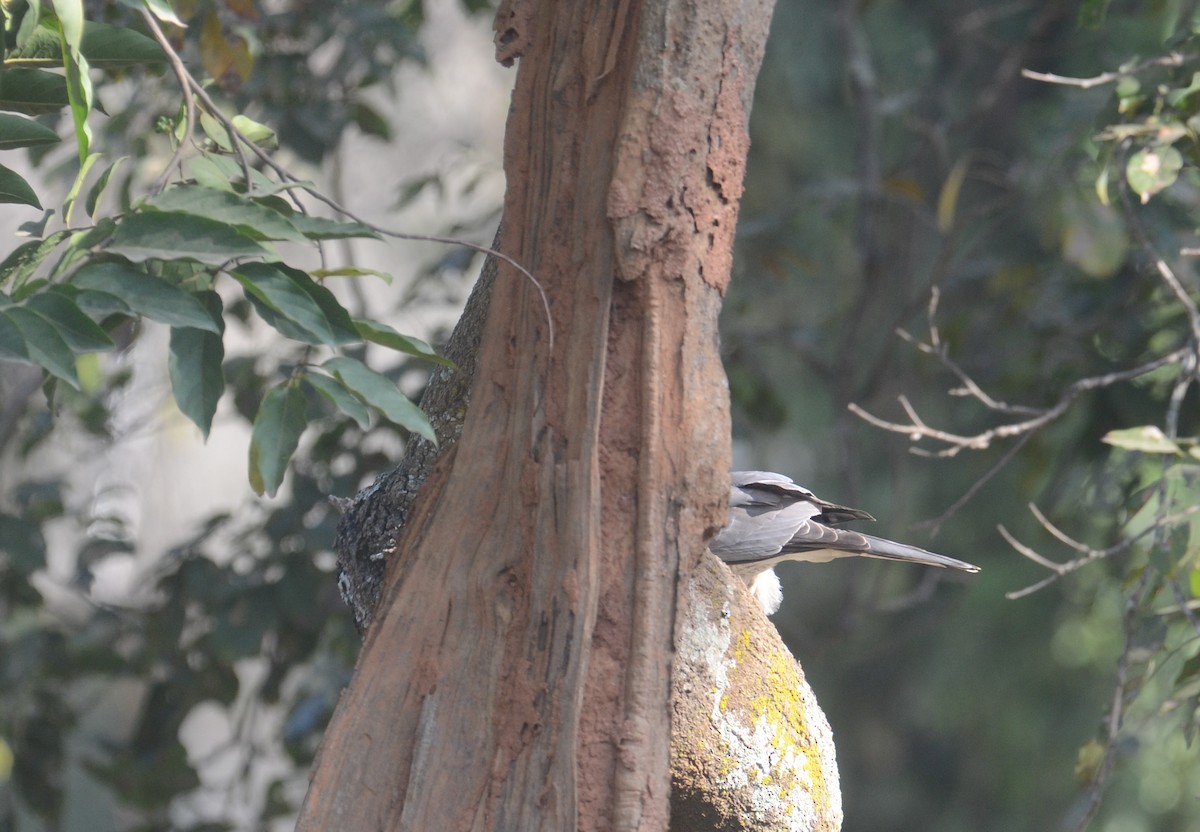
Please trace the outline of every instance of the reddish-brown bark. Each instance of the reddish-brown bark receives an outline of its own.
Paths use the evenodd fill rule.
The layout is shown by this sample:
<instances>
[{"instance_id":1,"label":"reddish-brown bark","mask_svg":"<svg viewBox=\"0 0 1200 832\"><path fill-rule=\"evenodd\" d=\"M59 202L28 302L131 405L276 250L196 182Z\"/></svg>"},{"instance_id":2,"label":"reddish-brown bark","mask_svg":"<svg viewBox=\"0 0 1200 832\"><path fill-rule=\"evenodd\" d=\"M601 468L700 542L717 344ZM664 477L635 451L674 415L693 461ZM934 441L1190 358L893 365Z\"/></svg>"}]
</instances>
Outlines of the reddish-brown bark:
<instances>
[{"instance_id":1,"label":"reddish-brown bark","mask_svg":"<svg viewBox=\"0 0 1200 832\"><path fill-rule=\"evenodd\" d=\"M503 266L495 285L463 436L426 485L397 549L404 576L388 585L352 682L328 730L298 828L302 830L665 829L667 820L670 668L677 587L695 565L705 537L722 523L727 490L729 428L725 384L717 349L716 321L726 280L745 155L749 102L770 14L769 2L615 0L590 3L515 0L498 13L498 54L521 62L506 137L507 192L502 250L533 270L550 300L550 320L530 281Z\"/></svg>"}]
</instances>

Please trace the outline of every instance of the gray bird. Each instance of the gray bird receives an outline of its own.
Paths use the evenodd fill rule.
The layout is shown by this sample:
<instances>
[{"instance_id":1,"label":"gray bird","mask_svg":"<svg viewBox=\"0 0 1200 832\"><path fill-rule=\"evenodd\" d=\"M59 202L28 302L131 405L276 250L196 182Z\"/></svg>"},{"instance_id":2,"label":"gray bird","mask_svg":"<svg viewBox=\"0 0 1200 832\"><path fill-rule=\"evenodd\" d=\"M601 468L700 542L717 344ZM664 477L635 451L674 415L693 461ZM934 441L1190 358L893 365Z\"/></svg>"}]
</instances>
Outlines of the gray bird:
<instances>
[{"instance_id":1,"label":"gray bird","mask_svg":"<svg viewBox=\"0 0 1200 832\"><path fill-rule=\"evenodd\" d=\"M786 476L771 472L733 471L728 525L709 543L709 549L746 582L768 616L777 611L782 601L781 587L772 567L783 561L825 562L840 557L863 556L978 572L978 566L901 543L838 527L853 520L875 520L866 512L822 500Z\"/></svg>"}]
</instances>

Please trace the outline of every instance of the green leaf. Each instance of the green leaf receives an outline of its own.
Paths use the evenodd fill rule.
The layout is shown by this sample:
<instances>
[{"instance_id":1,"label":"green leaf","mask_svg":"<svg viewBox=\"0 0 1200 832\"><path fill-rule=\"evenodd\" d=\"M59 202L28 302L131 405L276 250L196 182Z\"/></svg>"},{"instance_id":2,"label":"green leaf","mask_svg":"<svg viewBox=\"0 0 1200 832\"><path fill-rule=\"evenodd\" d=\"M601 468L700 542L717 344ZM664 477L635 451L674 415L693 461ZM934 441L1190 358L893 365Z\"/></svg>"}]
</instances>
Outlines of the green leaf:
<instances>
[{"instance_id":1,"label":"green leaf","mask_svg":"<svg viewBox=\"0 0 1200 832\"><path fill-rule=\"evenodd\" d=\"M1177 444L1165 436L1159 428L1152 425L1144 426L1120 430L1111 431L1102 437L1102 441L1113 446L1126 450L1147 453L1170 454L1181 454L1181 449Z\"/></svg>"},{"instance_id":2,"label":"green leaf","mask_svg":"<svg viewBox=\"0 0 1200 832\"><path fill-rule=\"evenodd\" d=\"M22 66L29 65L29 60L46 59L49 66L61 66L62 48L59 44L59 22L53 13L41 14L41 0L33 0L21 23L13 47L5 56L5 63L11 66Z\"/></svg>"},{"instance_id":3,"label":"green leaf","mask_svg":"<svg viewBox=\"0 0 1200 832\"><path fill-rule=\"evenodd\" d=\"M5 259L4 263L0 263L0 287L9 282L15 287L19 288L24 285L63 240L70 236L71 232L62 231L51 234L45 240L31 240L18 246Z\"/></svg>"},{"instance_id":4,"label":"green leaf","mask_svg":"<svg viewBox=\"0 0 1200 832\"><path fill-rule=\"evenodd\" d=\"M16 289L12 296L12 300L17 301L21 301L49 285L49 281L44 278L37 278L27 282L22 286Z\"/></svg>"},{"instance_id":5,"label":"green leaf","mask_svg":"<svg viewBox=\"0 0 1200 832\"><path fill-rule=\"evenodd\" d=\"M391 141L391 126L387 119L375 109L358 99L353 106L351 114L351 120L359 129L365 135L371 136L386 141Z\"/></svg>"},{"instance_id":6,"label":"green leaf","mask_svg":"<svg viewBox=\"0 0 1200 832\"><path fill-rule=\"evenodd\" d=\"M64 201L63 206L64 221L67 225L71 225L74 205L83 184L92 167L102 156L98 153L92 153L84 160L76 177Z\"/></svg>"},{"instance_id":7,"label":"green leaf","mask_svg":"<svg viewBox=\"0 0 1200 832\"><path fill-rule=\"evenodd\" d=\"M243 137L263 148L270 149L278 147L278 139L275 132L272 128L253 120L242 114L237 114L230 119L233 126Z\"/></svg>"},{"instance_id":8,"label":"green leaf","mask_svg":"<svg viewBox=\"0 0 1200 832\"><path fill-rule=\"evenodd\" d=\"M293 379L282 386L274 388L266 394L256 415L252 430L250 450L250 481L256 493L274 496L281 484L289 462L298 445L299 439L307 424L305 398L299 386Z\"/></svg>"},{"instance_id":9,"label":"green leaf","mask_svg":"<svg viewBox=\"0 0 1200 832\"><path fill-rule=\"evenodd\" d=\"M1095 190L1099 203L1107 208L1110 204L1109 195L1108 191L1109 175L1110 167L1106 163L1097 177L1095 184Z\"/></svg>"},{"instance_id":10,"label":"green leaf","mask_svg":"<svg viewBox=\"0 0 1200 832\"><path fill-rule=\"evenodd\" d=\"M322 366L337 377L348 388L380 411L391 421L436 443L436 436L427 416L399 390L391 380L355 359L347 357L335 357L326 361Z\"/></svg>"},{"instance_id":11,"label":"green leaf","mask_svg":"<svg viewBox=\"0 0 1200 832\"><path fill-rule=\"evenodd\" d=\"M84 27L80 50L92 66L106 68L166 62L167 56L158 43L151 38L133 29L94 21L86 21Z\"/></svg>"},{"instance_id":12,"label":"green leaf","mask_svg":"<svg viewBox=\"0 0 1200 832\"><path fill-rule=\"evenodd\" d=\"M113 218L101 217L93 227L75 231L67 230L67 238L59 259L50 270L50 277L64 277L81 261L93 261L95 253L108 244L116 230L117 223Z\"/></svg>"},{"instance_id":13,"label":"green leaf","mask_svg":"<svg viewBox=\"0 0 1200 832\"><path fill-rule=\"evenodd\" d=\"M1103 763L1105 752L1104 746L1094 740L1088 740L1078 749L1074 772L1077 779L1081 784L1088 784L1094 781Z\"/></svg>"},{"instance_id":14,"label":"green leaf","mask_svg":"<svg viewBox=\"0 0 1200 832\"><path fill-rule=\"evenodd\" d=\"M118 168L128 157L122 156L108 166L89 190L84 207L89 217L95 217L98 204L112 177Z\"/></svg>"},{"instance_id":15,"label":"green leaf","mask_svg":"<svg viewBox=\"0 0 1200 832\"><path fill-rule=\"evenodd\" d=\"M72 350L77 353L97 352L106 351L113 348L114 344L110 337L63 292L53 289L30 296L24 304L52 323Z\"/></svg>"},{"instance_id":16,"label":"green leaf","mask_svg":"<svg viewBox=\"0 0 1200 832\"><path fill-rule=\"evenodd\" d=\"M52 323L30 309L19 307L9 307L4 313L20 332L25 342L29 359L55 376L70 384L76 390L80 389L75 364L75 358L69 346Z\"/></svg>"},{"instance_id":17,"label":"green leaf","mask_svg":"<svg viewBox=\"0 0 1200 832\"><path fill-rule=\"evenodd\" d=\"M168 189L148 201L146 205L158 211L182 213L203 217L229 225L258 240L282 240L303 241L307 239L283 215L254 201L242 197L229 190L219 190L199 185L183 185Z\"/></svg>"},{"instance_id":18,"label":"green leaf","mask_svg":"<svg viewBox=\"0 0 1200 832\"><path fill-rule=\"evenodd\" d=\"M42 70L16 68L0 72L0 109L30 115L35 115L56 112L69 105L66 81L63 76Z\"/></svg>"},{"instance_id":19,"label":"green leaf","mask_svg":"<svg viewBox=\"0 0 1200 832\"><path fill-rule=\"evenodd\" d=\"M200 185L211 189L226 191L231 193L235 192L231 179L220 165L216 164L209 156L197 156L188 161L188 170L190 177ZM182 123L179 129L183 130Z\"/></svg>"},{"instance_id":20,"label":"green leaf","mask_svg":"<svg viewBox=\"0 0 1200 832\"><path fill-rule=\"evenodd\" d=\"M207 112L201 111L197 123L207 138L222 151L228 154L233 154L233 143L228 131L223 123Z\"/></svg>"},{"instance_id":21,"label":"green leaf","mask_svg":"<svg viewBox=\"0 0 1200 832\"><path fill-rule=\"evenodd\" d=\"M303 272L273 264L249 263L237 267L231 273L242 285L247 294L265 320L288 337L308 343L334 345L359 338L351 326L349 333L342 332L343 327L331 320L303 283L313 283ZM295 326L281 325L280 317Z\"/></svg>"},{"instance_id":22,"label":"green leaf","mask_svg":"<svg viewBox=\"0 0 1200 832\"><path fill-rule=\"evenodd\" d=\"M196 296L124 262L109 261L87 265L76 272L72 280L74 286L116 296L138 314L172 326L197 328L220 335L222 323L213 319L205 306Z\"/></svg>"},{"instance_id":23,"label":"green leaf","mask_svg":"<svg viewBox=\"0 0 1200 832\"><path fill-rule=\"evenodd\" d=\"M5 114L0 114L0 150L9 150L18 148L53 144L62 141L55 131L33 120L20 116Z\"/></svg>"},{"instance_id":24,"label":"green leaf","mask_svg":"<svg viewBox=\"0 0 1200 832\"><path fill-rule=\"evenodd\" d=\"M2 309L0 309L0 359L28 362L30 357L26 348L25 340L15 323L10 320Z\"/></svg>"},{"instance_id":25,"label":"green leaf","mask_svg":"<svg viewBox=\"0 0 1200 832\"><path fill-rule=\"evenodd\" d=\"M42 207L36 194L23 177L5 166L0 165L0 203L25 204L40 210Z\"/></svg>"},{"instance_id":26,"label":"green leaf","mask_svg":"<svg viewBox=\"0 0 1200 832\"><path fill-rule=\"evenodd\" d=\"M310 386L330 402L341 412L355 421L364 430L369 427L369 412L364 404L336 378L313 372L306 372L302 377Z\"/></svg>"},{"instance_id":27,"label":"green leaf","mask_svg":"<svg viewBox=\"0 0 1200 832\"><path fill-rule=\"evenodd\" d=\"M332 269L315 269L310 272L310 276L315 280L322 281L327 278L334 277L348 277L371 276L381 278L389 287L393 282L394 278L388 273L373 269L362 267L346 266Z\"/></svg>"},{"instance_id":28,"label":"green leaf","mask_svg":"<svg viewBox=\"0 0 1200 832\"><path fill-rule=\"evenodd\" d=\"M278 147L278 139L274 130L243 115L238 114L229 119L231 125L243 138L265 149L272 149ZM227 129L221 121L206 113L201 113L199 123L205 135L226 153L234 153L232 142Z\"/></svg>"},{"instance_id":29,"label":"green leaf","mask_svg":"<svg viewBox=\"0 0 1200 832\"><path fill-rule=\"evenodd\" d=\"M54 0L53 7L59 22L61 34L67 48L73 52L78 52L82 42L85 18L82 0Z\"/></svg>"},{"instance_id":30,"label":"green leaf","mask_svg":"<svg viewBox=\"0 0 1200 832\"><path fill-rule=\"evenodd\" d=\"M213 153L194 158L189 164L189 172L201 184L220 190L232 190L232 183L243 183L245 179L245 172L239 162L233 158ZM257 191L275 188L277 184L260 172L251 167L250 172L252 188Z\"/></svg>"},{"instance_id":31,"label":"green leaf","mask_svg":"<svg viewBox=\"0 0 1200 832\"><path fill-rule=\"evenodd\" d=\"M332 291L312 279L307 273L281 264L281 270L291 278L295 284L311 298L321 310L332 328L337 344L358 343L361 339L356 326L348 311L341 305Z\"/></svg>"},{"instance_id":32,"label":"green leaf","mask_svg":"<svg viewBox=\"0 0 1200 832\"><path fill-rule=\"evenodd\" d=\"M365 340L408 354L421 357L450 368L455 366L453 362L438 355L430 345L419 339L403 335L388 325L380 322L355 319L354 325L359 335Z\"/></svg>"},{"instance_id":33,"label":"green leaf","mask_svg":"<svg viewBox=\"0 0 1200 832\"><path fill-rule=\"evenodd\" d=\"M180 19L168 0L119 0L122 4L139 11L143 8L149 10L152 15L161 21L173 24L182 28L187 28L186 24Z\"/></svg>"},{"instance_id":34,"label":"green leaf","mask_svg":"<svg viewBox=\"0 0 1200 832\"><path fill-rule=\"evenodd\" d=\"M290 216L293 225L297 228L307 237L315 240L364 237L363 238L383 239L376 231L368 226L357 222L345 222L301 214L297 212Z\"/></svg>"},{"instance_id":35,"label":"green leaf","mask_svg":"<svg viewBox=\"0 0 1200 832\"><path fill-rule=\"evenodd\" d=\"M304 344L319 345L325 343L325 339L321 336L310 331L275 309L259 295L245 289L245 296L251 303L256 313L270 326L287 338Z\"/></svg>"},{"instance_id":36,"label":"green leaf","mask_svg":"<svg viewBox=\"0 0 1200 832\"><path fill-rule=\"evenodd\" d=\"M80 308L92 315L99 316L114 314L133 316L137 314L133 309L120 298L115 295L104 292L89 290L79 290L75 294L73 299ZM73 284L67 284L62 288L74 288Z\"/></svg>"},{"instance_id":37,"label":"green leaf","mask_svg":"<svg viewBox=\"0 0 1200 832\"><path fill-rule=\"evenodd\" d=\"M82 0L56 0L55 7L60 25L60 32L68 98L76 135L79 156L81 163L89 156L92 134L88 120L93 98L93 89L89 74L89 63L79 50L82 40L84 17Z\"/></svg>"},{"instance_id":38,"label":"green leaf","mask_svg":"<svg viewBox=\"0 0 1200 832\"><path fill-rule=\"evenodd\" d=\"M174 395L181 412L197 425L206 441L210 433L212 420L225 385L222 363L224 359L223 339L221 335L193 328L173 327L171 331L168 368ZM214 320L223 321L223 309L220 297L215 291L205 291L196 294Z\"/></svg>"},{"instance_id":39,"label":"green leaf","mask_svg":"<svg viewBox=\"0 0 1200 832\"><path fill-rule=\"evenodd\" d=\"M183 214L156 212L141 212L126 216L119 225L107 250L139 263L149 259L176 260L186 259L213 265L222 265L233 259L250 257L277 260L279 255L228 225L202 217Z\"/></svg>"},{"instance_id":40,"label":"green leaf","mask_svg":"<svg viewBox=\"0 0 1200 832\"><path fill-rule=\"evenodd\" d=\"M1194 569L1190 572L1189 579L1189 587L1193 598L1200 598L1200 569Z\"/></svg>"},{"instance_id":41,"label":"green leaf","mask_svg":"<svg viewBox=\"0 0 1200 832\"><path fill-rule=\"evenodd\" d=\"M71 232L59 231L43 240L31 240L22 244L12 251L0 265L0 286L11 281L18 286L31 276L50 254Z\"/></svg>"},{"instance_id":42,"label":"green leaf","mask_svg":"<svg viewBox=\"0 0 1200 832\"><path fill-rule=\"evenodd\" d=\"M1166 97L1167 103L1174 107L1178 107L1188 98L1195 93L1200 91L1200 72L1194 72L1189 85L1185 88L1181 88L1173 89Z\"/></svg>"},{"instance_id":43,"label":"green leaf","mask_svg":"<svg viewBox=\"0 0 1200 832\"><path fill-rule=\"evenodd\" d=\"M1127 162L1126 175L1130 186L1140 197L1143 204L1147 203L1152 196L1168 187L1175 182L1183 165L1183 158L1179 151L1171 146L1145 148L1132 155Z\"/></svg>"}]
</instances>

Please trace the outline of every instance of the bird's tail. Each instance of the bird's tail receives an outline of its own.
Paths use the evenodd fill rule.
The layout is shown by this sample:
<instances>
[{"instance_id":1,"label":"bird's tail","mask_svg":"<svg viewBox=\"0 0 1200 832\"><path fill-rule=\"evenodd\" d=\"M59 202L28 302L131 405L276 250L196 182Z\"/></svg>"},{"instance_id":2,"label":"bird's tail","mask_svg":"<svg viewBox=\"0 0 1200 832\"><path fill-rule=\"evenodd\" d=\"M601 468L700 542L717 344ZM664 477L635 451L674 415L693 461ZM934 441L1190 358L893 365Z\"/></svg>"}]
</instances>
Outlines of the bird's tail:
<instances>
[{"instance_id":1,"label":"bird's tail","mask_svg":"<svg viewBox=\"0 0 1200 832\"><path fill-rule=\"evenodd\" d=\"M856 554L890 560L917 563L925 565L956 569L973 573L981 571L978 566L953 558L935 553L916 547L903 544L866 534L862 534L868 544L869 548Z\"/></svg>"}]
</instances>

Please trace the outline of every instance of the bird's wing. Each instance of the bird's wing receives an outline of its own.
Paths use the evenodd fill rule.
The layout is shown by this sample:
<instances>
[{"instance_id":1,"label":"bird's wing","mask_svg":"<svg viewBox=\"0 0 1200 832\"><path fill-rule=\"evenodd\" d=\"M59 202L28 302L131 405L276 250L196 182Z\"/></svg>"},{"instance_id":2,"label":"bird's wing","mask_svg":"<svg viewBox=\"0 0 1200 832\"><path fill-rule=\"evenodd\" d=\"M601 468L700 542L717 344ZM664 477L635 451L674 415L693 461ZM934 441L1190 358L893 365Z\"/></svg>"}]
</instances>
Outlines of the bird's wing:
<instances>
[{"instance_id":1,"label":"bird's wing","mask_svg":"<svg viewBox=\"0 0 1200 832\"><path fill-rule=\"evenodd\" d=\"M807 490L798 485L790 478L778 473L761 471L733 471L731 475L731 484L735 489L750 486L773 487L787 491L797 491L807 493Z\"/></svg>"},{"instance_id":2,"label":"bird's wing","mask_svg":"<svg viewBox=\"0 0 1200 832\"><path fill-rule=\"evenodd\" d=\"M709 544L711 551L723 560L730 562L758 560L762 558L778 555L794 536L799 526L805 522L805 506L797 504L780 508L755 502L744 495L741 504L731 504L728 524ZM808 506L807 510L810 515L815 510Z\"/></svg>"}]
</instances>

